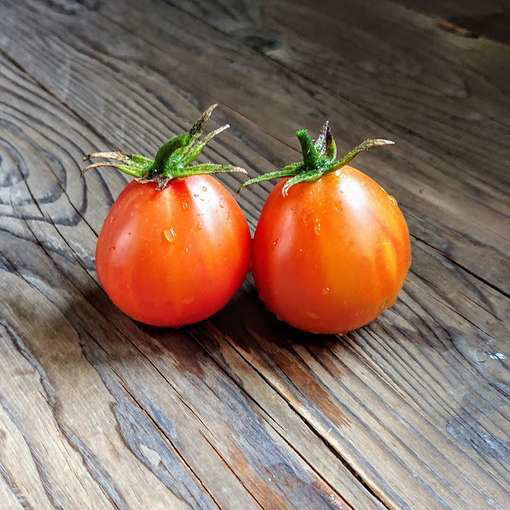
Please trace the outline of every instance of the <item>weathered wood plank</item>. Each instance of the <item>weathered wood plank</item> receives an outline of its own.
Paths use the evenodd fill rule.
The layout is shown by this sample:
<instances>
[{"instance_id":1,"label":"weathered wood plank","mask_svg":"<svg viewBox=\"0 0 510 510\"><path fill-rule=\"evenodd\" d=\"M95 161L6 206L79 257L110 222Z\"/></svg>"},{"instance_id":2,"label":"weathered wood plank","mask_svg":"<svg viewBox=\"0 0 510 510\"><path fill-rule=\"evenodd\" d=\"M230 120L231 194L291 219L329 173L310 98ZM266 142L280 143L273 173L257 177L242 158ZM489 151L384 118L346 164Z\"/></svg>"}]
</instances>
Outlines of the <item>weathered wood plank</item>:
<instances>
[{"instance_id":1,"label":"weathered wood plank","mask_svg":"<svg viewBox=\"0 0 510 510\"><path fill-rule=\"evenodd\" d=\"M495 0L488 0L481 2L474 0L435 0L424 2L417 0L394 0L418 13L424 13L436 19L437 26L460 37L481 38L493 40L510 46L510 32L508 28L510 21L510 3L506 0L501 1Z\"/></svg>"},{"instance_id":2,"label":"weathered wood plank","mask_svg":"<svg viewBox=\"0 0 510 510\"><path fill-rule=\"evenodd\" d=\"M80 156L103 142L74 116L7 62L2 60L1 95L3 162L6 178L0 221L2 251L1 296L6 345L13 351L11 359L4 355L5 373L12 374L16 366L12 359L25 355L36 369L32 377L33 393L41 399L40 407L28 406L17 425L28 428L45 413L56 422L26 434L32 442L54 430L56 448L69 443L82 457L81 469L90 473L92 486L120 507L158 507L227 508L348 507L343 497L364 508L379 508L378 502L329 449L290 409L285 400L269 387L266 392L270 405L260 408L188 334L175 332L166 341L155 342L151 330L143 331L113 308L94 280L93 251L96 237L94 224L105 211L99 203L105 201L103 182L118 192L122 182L114 173L86 181L79 177ZM32 395L21 397L26 381L19 378L19 390L10 394L9 405L22 406L26 398L32 404ZM75 492L74 504L87 501L87 497ZM313 448L314 454L304 460L305 448ZM25 346L16 350L11 335ZM73 472L63 472L60 476L73 478ZM8 395L7 388L1 388L0 395ZM66 457L58 462L65 464L72 462ZM53 477L47 484L54 491ZM8 376L3 383L13 385Z\"/></svg>"},{"instance_id":3,"label":"weathered wood plank","mask_svg":"<svg viewBox=\"0 0 510 510\"><path fill-rule=\"evenodd\" d=\"M342 457L387 504L402 507L504 508L508 491L508 364L496 355L507 353L509 300L495 288L480 281L480 274L496 287L504 280L504 268L496 264L508 257L493 254L501 245L494 232L485 233L474 250L462 237L490 218L501 235L505 224L483 203L473 204L470 190L456 190L464 196L457 198L452 173L440 174L455 158L438 151L437 157L446 161L439 169L412 140L398 156L416 171L403 182L408 170L391 155L370 156L360 161L403 201L413 231L421 231L428 244L415 241L413 271L399 304L376 323L340 341L333 337L311 342L276 323L257 305L254 296L242 297L216 319L189 332L203 347L181 347L189 334L141 332L109 308L101 294L92 293L90 301L100 301L102 310L175 387L208 426L224 416L212 406L204 406L204 396L215 392L192 371L205 366L208 377L212 358L232 379L244 387L244 395L284 425L280 431L307 460L314 454L308 444L295 441L310 427ZM4 49L96 130L106 134L106 142L153 150L166 129L173 133L196 114L189 92L203 105L211 100L209 87L248 117L237 116L236 131L214 146L218 156L259 170L273 162L297 157L294 151L274 139L315 118L314 104L331 106L322 92L312 101L302 79L269 63L251 50L236 49L229 37L212 37L212 31L173 10L154 3L160 9L144 19L150 23L151 37L141 42L146 33L140 29L136 37L102 19L102 13L80 12L87 20L88 35L83 33L82 20L45 10L38 29L26 11L10 10L4 31L9 36L8 22L22 12L35 38ZM98 175L93 177L95 202L84 207L78 192L69 201L98 230L107 207ZM345 118L350 131L341 131L343 139L364 135L369 126L379 126L364 113L343 106L334 117ZM475 184L495 200L497 211L507 211L494 158L484 186L475 179ZM94 239L68 226L73 247L86 246L79 258L91 262ZM141 379L130 362L140 354L128 348L130 363L119 363L132 393ZM136 395L141 403L147 391L165 410L172 404L161 396L152 379ZM261 202L255 189L241 199L252 221ZM251 79L252 85L230 74L219 78L217 58ZM312 464L334 488L335 480L319 453ZM115 341L105 324L95 314L86 329L90 333L99 323L109 345ZM303 420L301 429L294 415L271 403L272 398L283 399ZM240 461L226 445L210 443L234 465ZM135 19L138 7L127 4L122 23ZM248 474L243 481L252 490L263 487ZM482 216L474 222L459 221L458 213ZM415 204L418 189L426 189L426 203ZM488 108L506 108L485 94ZM493 146L500 162L505 150L500 141ZM106 180L114 196L122 182L111 183L109 175ZM468 272L454 263L471 259ZM488 279L483 265L492 264L493 279ZM206 86L200 78L207 71L212 77ZM452 251L441 248L447 240L456 248ZM285 103L289 94L298 101L292 106ZM40 234L44 247L52 236ZM74 317L78 312L74 307L66 316ZM176 378L176 372L186 372L186 378ZM172 53L163 49L172 42ZM138 342L152 335L153 341Z\"/></svg>"}]
</instances>

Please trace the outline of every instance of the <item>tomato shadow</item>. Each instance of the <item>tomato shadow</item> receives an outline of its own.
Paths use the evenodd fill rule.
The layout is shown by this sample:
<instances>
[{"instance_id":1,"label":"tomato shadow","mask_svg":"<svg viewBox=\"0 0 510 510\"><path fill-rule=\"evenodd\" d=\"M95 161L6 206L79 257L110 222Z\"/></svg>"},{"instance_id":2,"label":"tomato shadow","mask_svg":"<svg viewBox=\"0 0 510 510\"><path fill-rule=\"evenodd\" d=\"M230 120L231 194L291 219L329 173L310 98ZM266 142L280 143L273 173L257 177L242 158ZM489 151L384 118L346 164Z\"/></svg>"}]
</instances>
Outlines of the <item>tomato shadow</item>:
<instances>
[{"instance_id":1,"label":"tomato shadow","mask_svg":"<svg viewBox=\"0 0 510 510\"><path fill-rule=\"evenodd\" d=\"M241 386L252 385L260 376L272 386L278 388L296 402L325 419L331 427L345 426L349 424L333 389L329 387L332 380L336 383L343 377L344 365L341 360L343 352L347 348L345 340L341 337L334 335L311 334L296 329L278 320L264 305L260 300L255 289L251 288L238 294L229 305L208 322L207 329L213 334L203 335L204 328L197 328L193 333L206 349L214 348L214 343L220 344L231 366L235 363L237 383Z\"/></svg>"},{"instance_id":2,"label":"tomato shadow","mask_svg":"<svg viewBox=\"0 0 510 510\"><path fill-rule=\"evenodd\" d=\"M87 362L98 369L105 366L105 361L125 360L136 355L132 350L122 348L127 344L126 339L129 328L135 332L131 321L119 313L101 289L92 282L73 280L73 286L43 286L37 279L32 287L40 293L31 295L31 299L15 299L8 296L3 297L3 305L9 309L16 310L16 319L5 323L8 334L16 348L27 361L43 374L58 371L61 375L68 372L71 379L76 370L86 370Z\"/></svg>"},{"instance_id":3,"label":"tomato shadow","mask_svg":"<svg viewBox=\"0 0 510 510\"><path fill-rule=\"evenodd\" d=\"M203 372L202 367L205 358L203 348L191 337L187 328L174 329L170 328L161 328L147 325L132 319L119 310L109 299L105 292L98 287L86 296L87 301L95 303L95 308L100 311L101 317L100 321L105 323L105 328L101 330L101 337L96 333L95 338L108 353L111 360L126 362L132 359L148 358L154 364L164 363L172 365L178 370L187 373L202 376Z\"/></svg>"},{"instance_id":4,"label":"tomato shadow","mask_svg":"<svg viewBox=\"0 0 510 510\"><path fill-rule=\"evenodd\" d=\"M278 320L261 302L253 285L247 280L244 286L225 308L206 321L178 329L151 327L133 320L122 313L109 299L105 292L97 285L91 284L74 295L67 305L50 319L49 330L62 330L67 322L77 332L82 354L94 364L104 361L126 363L136 358L147 357L156 363L169 363L177 369L187 374L202 377L206 368L225 362L224 352L233 349L243 356L248 354L274 368L291 372L291 366L297 357L296 350L303 346L320 359L322 352L342 344L342 339L333 335L310 334L297 330Z\"/></svg>"},{"instance_id":5,"label":"tomato shadow","mask_svg":"<svg viewBox=\"0 0 510 510\"><path fill-rule=\"evenodd\" d=\"M156 327L141 323L128 317L115 307L101 288L96 288L86 294L85 299L99 311L107 324L118 330L116 334L126 333L130 338L134 336L154 354L159 355L169 350L176 359L181 367L194 372L200 372L195 361L201 357L204 349L211 354L222 350L225 342L245 352L274 352L278 350L292 351L299 346L311 348L317 354L322 349L327 350L344 342L340 336L308 333L298 330L279 320L267 309L259 298L256 290L252 283L246 281L243 287L225 307L207 320L177 329Z\"/></svg>"},{"instance_id":6,"label":"tomato shadow","mask_svg":"<svg viewBox=\"0 0 510 510\"><path fill-rule=\"evenodd\" d=\"M183 352L179 353L178 358L183 364L191 367L194 356L193 347L196 343L191 339L184 329L175 329L150 327L132 319L118 309L101 287L93 282L80 285L75 281L72 297L61 307L50 315L46 313L39 318L35 310L30 317L37 323L42 336L54 336L59 340L55 345L55 356L62 348L71 350L71 342L78 342L82 353L93 365L92 359L100 358L104 361L125 363L137 359L149 357L156 361L159 357L167 357L167 350L177 351L183 345Z\"/></svg>"},{"instance_id":7,"label":"tomato shadow","mask_svg":"<svg viewBox=\"0 0 510 510\"><path fill-rule=\"evenodd\" d=\"M314 335L299 331L279 321L261 303L254 288L247 284L224 309L206 321L180 329L158 328L143 325L132 320L117 309L101 288L92 282L78 292L72 291L73 297L51 317L44 315L45 330L41 332L41 338L28 338L28 346L37 358L45 359L44 367L61 372L68 371L94 369L105 384L116 388L118 374L131 378L139 378L142 385L147 371L155 370L165 379L174 380L183 387L207 397L211 391L224 392L240 400L243 391L250 393L254 384L275 386L305 407L326 418L331 427L347 424L342 408L328 382L332 378L338 381L342 376L343 364L334 358L341 352L343 340L333 335ZM317 372L325 367L329 374Z\"/></svg>"},{"instance_id":8,"label":"tomato shadow","mask_svg":"<svg viewBox=\"0 0 510 510\"><path fill-rule=\"evenodd\" d=\"M340 340L334 335L325 335L309 333L299 330L277 319L275 315L267 309L258 296L256 290L252 287L238 295L226 308L219 312L213 320L239 347L247 351L256 348L260 341L269 342L280 348L291 348L298 345L313 345L328 344Z\"/></svg>"}]
</instances>

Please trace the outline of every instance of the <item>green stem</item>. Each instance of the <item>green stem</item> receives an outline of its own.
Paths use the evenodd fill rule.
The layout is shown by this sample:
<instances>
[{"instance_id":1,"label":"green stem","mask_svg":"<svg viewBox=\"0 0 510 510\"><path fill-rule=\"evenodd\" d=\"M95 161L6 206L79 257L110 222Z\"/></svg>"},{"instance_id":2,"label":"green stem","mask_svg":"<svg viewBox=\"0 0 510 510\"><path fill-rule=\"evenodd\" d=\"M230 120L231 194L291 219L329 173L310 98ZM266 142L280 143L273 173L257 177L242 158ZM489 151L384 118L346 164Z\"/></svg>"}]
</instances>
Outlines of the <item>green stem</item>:
<instances>
[{"instance_id":1,"label":"green stem","mask_svg":"<svg viewBox=\"0 0 510 510\"><path fill-rule=\"evenodd\" d=\"M188 145L191 136L187 133L175 137L170 140L160 147L160 148L156 154L153 164L153 170L157 173L161 173L164 169L164 164L175 151L180 148L185 147Z\"/></svg>"},{"instance_id":2,"label":"green stem","mask_svg":"<svg viewBox=\"0 0 510 510\"><path fill-rule=\"evenodd\" d=\"M303 161L307 169L310 170L314 169L317 165L319 161L320 155L318 150L308 132L306 129L301 129L296 132L296 135L299 140L301 146L303 157Z\"/></svg>"}]
</instances>

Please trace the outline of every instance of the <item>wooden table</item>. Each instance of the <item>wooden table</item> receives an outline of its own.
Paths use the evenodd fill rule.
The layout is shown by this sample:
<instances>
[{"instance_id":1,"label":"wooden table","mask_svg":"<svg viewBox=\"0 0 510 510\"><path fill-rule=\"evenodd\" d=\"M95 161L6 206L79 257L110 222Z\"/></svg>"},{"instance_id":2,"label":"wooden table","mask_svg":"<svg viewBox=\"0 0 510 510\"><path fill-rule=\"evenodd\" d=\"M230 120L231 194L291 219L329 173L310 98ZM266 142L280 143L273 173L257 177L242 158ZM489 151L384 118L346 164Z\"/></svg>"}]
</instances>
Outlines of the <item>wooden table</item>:
<instances>
[{"instance_id":1,"label":"wooden table","mask_svg":"<svg viewBox=\"0 0 510 510\"><path fill-rule=\"evenodd\" d=\"M246 509L399 508L510 509L510 63L509 18L501 1L334 0L196 0L0 0L0 509ZM370 135L395 139L396 147L361 155L355 163L399 199L412 233L414 263L398 303L370 325L343 337L303 335L277 322L261 305L250 282L225 310L204 323L177 331L146 328L128 319L111 304L97 283L93 252L102 221L127 179L111 171L79 176L84 153L115 148L152 154L167 137L182 131L213 101L221 104L214 121L233 125L206 153L211 160L244 166L253 175L297 158L296 128L316 129L329 118L341 149L348 149ZM270 184L249 188L238 197L253 228ZM235 177L221 178L233 190L239 185Z\"/></svg>"}]
</instances>

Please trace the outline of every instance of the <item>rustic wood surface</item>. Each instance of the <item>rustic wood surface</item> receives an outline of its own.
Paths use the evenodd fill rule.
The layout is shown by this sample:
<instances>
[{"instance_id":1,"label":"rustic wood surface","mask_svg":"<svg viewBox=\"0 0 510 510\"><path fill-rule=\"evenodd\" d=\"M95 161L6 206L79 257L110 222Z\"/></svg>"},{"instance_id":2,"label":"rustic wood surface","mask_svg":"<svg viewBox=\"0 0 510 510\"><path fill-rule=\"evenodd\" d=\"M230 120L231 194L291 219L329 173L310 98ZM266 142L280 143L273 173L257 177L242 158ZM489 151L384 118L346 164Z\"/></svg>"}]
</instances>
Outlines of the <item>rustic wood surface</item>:
<instances>
[{"instance_id":1,"label":"rustic wood surface","mask_svg":"<svg viewBox=\"0 0 510 510\"><path fill-rule=\"evenodd\" d=\"M0 0L0 509L154 509L203 508L248 509L396 508L509 509L510 503L510 45L507 32L510 8L506 2L387 0L294 0ZM106 213L127 180L112 171L80 178L83 153L113 148L152 153L165 138L184 130L211 101L221 103L215 122L229 121L233 127L206 152L209 159L243 165L253 175L296 157L295 128L315 129L328 117L341 149L372 135L397 140L394 149L364 154L355 163L399 199L413 235L413 266L397 304L368 326L343 337L304 335L279 323L260 305L250 278L228 308L206 322L177 331L149 328L133 322L114 308L98 285L94 262L95 241ZM270 185L266 183L237 196L253 228ZM234 191L239 184L234 175L221 180Z\"/></svg>"}]
</instances>

